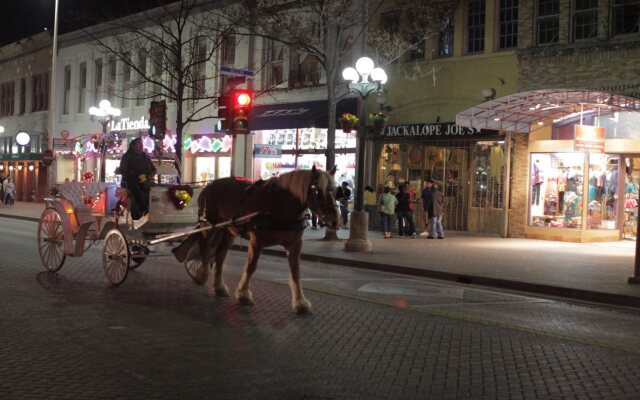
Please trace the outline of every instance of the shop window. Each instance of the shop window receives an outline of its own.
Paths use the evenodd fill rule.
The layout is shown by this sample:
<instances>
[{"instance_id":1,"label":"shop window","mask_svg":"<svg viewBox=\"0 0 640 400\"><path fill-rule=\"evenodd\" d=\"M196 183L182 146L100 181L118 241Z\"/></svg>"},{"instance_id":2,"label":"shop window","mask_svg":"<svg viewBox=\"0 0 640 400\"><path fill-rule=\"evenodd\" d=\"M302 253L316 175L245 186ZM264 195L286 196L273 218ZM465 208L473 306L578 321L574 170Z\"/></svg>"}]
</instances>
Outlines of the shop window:
<instances>
[{"instance_id":1,"label":"shop window","mask_svg":"<svg viewBox=\"0 0 640 400\"><path fill-rule=\"evenodd\" d=\"M485 0L469 0L467 7L467 53L469 54L480 53L484 51L485 17Z\"/></svg>"},{"instance_id":2,"label":"shop window","mask_svg":"<svg viewBox=\"0 0 640 400\"><path fill-rule=\"evenodd\" d=\"M597 11L598 5L598 0L574 0L573 21L573 39L576 41L595 38L597 37L598 15Z\"/></svg>"},{"instance_id":3,"label":"shop window","mask_svg":"<svg viewBox=\"0 0 640 400\"><path fill-rule=\"evenodd\" d=\"M617 229L617 224L618 192L617 190L618 182L619 158L610 156L605 154L589 154L589 161L588 203L588 220L587 227L590 229Z\"/></svg>"},{"instance_id":4,"label":"shop window","mask_svg":"<svg viewBox=\"0 0 640 400\"><path fill-rule=\"evenodd\" d=\"M580 228L582 224L582 209L584 166L584 153L535 153L531 155L530 178L530 224L534 226L557 228Z\"/></svg>"},{"instance_id":5,"label":"shop window","mask_svg":"<svg viewBox=\"0 0 640 400\"><path fill-rule=\"evenodd\" d=\"M480 208L503 208L503 178L505 158L503 145L497 142L478 142L475 147L474 152L474 182L473 187L474 191L472 199L472 206Z\"/></svg>"},{"instance_id":6,"label":"shop window","mask_svg":"<svg viewBox=\"0 0 640 400\"><path fill-rule=\"evenodd\" d=\"M614 36L619 35L631 34L640 32L640 0L614 0L612 5L613 11L613 24L612 22Z\"/></svg>"},{"instance_id":7,"label":"shop window","mask_svg":"<svg viewBox=\"0 0 640 400\"><path fill-rule=\"evenodd\" d=\"M624 207L624 220L623 235L625 239L631 239L635 240L637 235L638 207L639 198L640 172L640 159L634 158L626 158L625 165Z\"/></svg>"},{"instance_id":8,"label":"shop window","mask_svg":"<svg viewBox=\"0 0 640 400\"><path fill-rule=\"evenodd\" d=\"M500 0L499 7L499 49L509 49L517 47L518 23L518 0Z\"/></svg>"},{"instance_id":9,"label":"shop window","mask_svg":"<svg viewBox=\"0 0 640 400\"><path fill-rule=\"evenodd\" d=\"M560 7L559 0L536 0L536 36L538 45L545 45L558 43L559 39L559 30L560 26L559 22L560 16Z\"/></svg>"}]
</instances>

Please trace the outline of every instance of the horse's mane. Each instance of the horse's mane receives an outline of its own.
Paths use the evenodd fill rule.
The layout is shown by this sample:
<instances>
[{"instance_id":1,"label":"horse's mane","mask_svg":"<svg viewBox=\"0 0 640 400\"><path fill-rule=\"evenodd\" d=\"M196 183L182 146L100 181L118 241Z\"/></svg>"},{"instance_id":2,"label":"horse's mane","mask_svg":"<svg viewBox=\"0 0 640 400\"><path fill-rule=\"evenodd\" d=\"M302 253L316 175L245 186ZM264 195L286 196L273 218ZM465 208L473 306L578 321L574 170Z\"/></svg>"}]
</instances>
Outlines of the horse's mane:
<instances>
[{"instance_id":1,"label":"horse's mane","mask_svg":"<svg viewBox=\"0 0 640 400\"><path fill-rule=\"evenodd\" d=\"M313 170L303 170L300 169L281 174L276 180L278 186L291 192L296 198L300 200L303 204L307 202L307 194L312 182L313 176ZM316 187L319 191L324 192L329 188L335 186L333 176L325 171L316 169L315 171L318 175Z\"/></svg>"}]
</instances>

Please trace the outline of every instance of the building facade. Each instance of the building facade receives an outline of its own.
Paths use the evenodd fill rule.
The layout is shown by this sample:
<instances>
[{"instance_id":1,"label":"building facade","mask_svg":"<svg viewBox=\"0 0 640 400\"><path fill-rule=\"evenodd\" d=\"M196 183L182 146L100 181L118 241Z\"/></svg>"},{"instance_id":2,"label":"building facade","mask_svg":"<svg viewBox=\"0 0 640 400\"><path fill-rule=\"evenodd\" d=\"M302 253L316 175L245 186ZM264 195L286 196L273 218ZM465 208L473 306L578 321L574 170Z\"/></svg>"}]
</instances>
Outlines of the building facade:
<instances>
[{"instance_id":1,"label":"building facade","mask_svg":"<svg viewBox=\"0 0 640 400\"><path fill-rule=\"evenodd\" d=\"M47 126L49 94L49 71L51 63L51 36L45 32L19 41L0 48L0 126L4 129L0 134L0 175L13 178L16 188L16 201L41 201L47 193L47 181L48 171L47 162L43 160L43 153L47 148ZM21 144L15 139L20 132L25 132L29 139L26 144Z\"/></svg>"}]
</instances>

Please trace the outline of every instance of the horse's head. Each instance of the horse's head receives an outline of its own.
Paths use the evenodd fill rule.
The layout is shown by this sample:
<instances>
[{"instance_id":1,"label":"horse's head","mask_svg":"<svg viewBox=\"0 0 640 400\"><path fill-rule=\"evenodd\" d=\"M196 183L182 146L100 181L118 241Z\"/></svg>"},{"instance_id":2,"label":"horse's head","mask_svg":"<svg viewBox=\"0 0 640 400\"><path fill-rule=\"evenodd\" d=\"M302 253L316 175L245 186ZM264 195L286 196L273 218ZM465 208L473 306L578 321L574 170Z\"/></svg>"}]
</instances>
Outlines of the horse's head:
<instances>
[{"instance_id":1,"label":"horse's head","mask_svg":"<svg viewBox=\"0 0 640 400\"><path fill-rule=\"evenodd\" d=\"M307 203L309 208L318 215L319 219L326 225L333 229L337 228L340 222L340 215L336 205L336 188L334 176L336 169L335 165L329 172L318 170L313 166L311 172L311 183L308 190Z\"/></svg>"}]
</instances>

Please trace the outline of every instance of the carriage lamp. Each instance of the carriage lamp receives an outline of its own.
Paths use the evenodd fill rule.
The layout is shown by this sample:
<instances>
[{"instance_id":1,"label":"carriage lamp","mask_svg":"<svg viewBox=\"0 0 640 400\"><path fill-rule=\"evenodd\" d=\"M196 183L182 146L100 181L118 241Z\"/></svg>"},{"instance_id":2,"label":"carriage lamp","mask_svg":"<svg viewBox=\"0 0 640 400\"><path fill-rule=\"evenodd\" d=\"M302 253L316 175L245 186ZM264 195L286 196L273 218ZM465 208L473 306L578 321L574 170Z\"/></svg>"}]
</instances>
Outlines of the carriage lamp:
<instances>
[{"instance_id":1,"label":"carriage lamp","mask_svg":"<svg viewBox=\"0 0 640 400\"><path fill-rule=\"evenodd\" d=\"M356 184L354 200L354 211L351 215L350 237L345 244L345 251L371 251L371 243L368 239L368 213L363 211L364 195L365 142L366 138L365 129L368 96L372 93L383 93L383 86L387 81L386 73L381 67L376 68L372 59L368 57L362 57L356 61L355 67L348 67L343 70L343 77L348 83L349 91L359 96L359 120L360 126L356 138L356 152L357 156L356 169Z\"/></svg>"}]
</instances>

